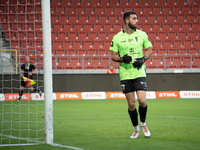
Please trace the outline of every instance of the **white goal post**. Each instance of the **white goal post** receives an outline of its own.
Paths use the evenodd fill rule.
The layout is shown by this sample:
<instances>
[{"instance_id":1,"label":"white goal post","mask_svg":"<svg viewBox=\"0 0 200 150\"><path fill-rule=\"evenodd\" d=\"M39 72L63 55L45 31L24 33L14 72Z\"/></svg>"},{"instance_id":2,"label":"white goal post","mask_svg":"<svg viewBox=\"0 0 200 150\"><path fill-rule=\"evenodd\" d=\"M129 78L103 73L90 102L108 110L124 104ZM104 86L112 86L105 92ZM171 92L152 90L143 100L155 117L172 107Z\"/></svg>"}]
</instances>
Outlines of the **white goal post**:
<instances>
[{"instance_id":1,"label":"white goal post","mask_svg":"<svg viewBox=\"0 0 200 150\"><path fill-rule=\"evenodd\" d=\"M45 106L45 143L48 144L53 144L53 110L52 87L53 86L52 81L52 66L51 41L51 24L50 5L50 0L42 0L42 24L43 32L42 30L43 36L43 47L44 57L43 61L44 65L44 88L45 102L44 106Z\"/></svg>"}]
</instances>

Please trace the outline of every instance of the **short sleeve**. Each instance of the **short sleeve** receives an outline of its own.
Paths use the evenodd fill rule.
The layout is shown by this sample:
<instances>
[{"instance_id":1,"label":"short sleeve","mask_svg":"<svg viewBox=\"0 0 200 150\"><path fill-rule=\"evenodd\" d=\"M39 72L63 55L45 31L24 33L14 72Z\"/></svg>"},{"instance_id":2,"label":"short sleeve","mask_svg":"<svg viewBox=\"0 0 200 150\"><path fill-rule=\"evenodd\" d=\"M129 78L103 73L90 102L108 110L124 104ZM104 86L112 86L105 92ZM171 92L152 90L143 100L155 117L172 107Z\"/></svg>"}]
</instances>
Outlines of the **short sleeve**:
<instances>
[{"instance_id":1,"label":"short sleeve","mask_svg":"<svg viewBox=\"0 0 200 150\"><path fill-rule=\"evenodd\" d=\"M152 47L152 44L148 37L148 36L145 32L144 35L144 40L143 45L145 49L150 48L148 47Z\"/></svg>"},{"instance_id":2,"label":"short sleeve","mask_svg":"<svg viewBox=\"0 0 200 150\"><path fill-rule=\"evenodd\" d=\"M34 65L32 63L31 66L32 70L36 69Z\"/></svg>"},{"instance_id":3,"label":"short sleeve","mask_svg":"<svg viewBox=\"0 0 200 150\"><path fill-rule=\"evenodd\" d=\"M112 40L110 47L110 51L111 50L115 52L118 52L118 47L117 42L116 38L117 40L117 36L115 35Z\"/></svg>"},{"instance_id":4,"label":"short sleeve","mask_svg":"<svg viewBox=\"0 0 200 150\"><path fill-rule=\"evenodd\" d=\"M21 69L25 70L23 69L25 69L25 65L23 63L21 66Z\"/></svg>"}]
</instances>

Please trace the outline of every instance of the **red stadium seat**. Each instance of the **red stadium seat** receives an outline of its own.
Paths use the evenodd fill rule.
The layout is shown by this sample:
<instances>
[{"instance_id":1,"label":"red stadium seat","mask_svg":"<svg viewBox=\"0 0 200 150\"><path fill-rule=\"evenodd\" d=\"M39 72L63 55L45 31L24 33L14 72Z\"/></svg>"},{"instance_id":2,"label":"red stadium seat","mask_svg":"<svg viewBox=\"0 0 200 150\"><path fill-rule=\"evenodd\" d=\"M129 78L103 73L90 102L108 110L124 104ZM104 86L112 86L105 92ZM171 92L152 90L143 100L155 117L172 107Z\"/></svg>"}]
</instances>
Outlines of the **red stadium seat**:
<instances>
[{"instance_id":1,"label":"red stadium seat","mask_svg":"<svg viewBox=\"0 0 200 150\"><path fill-rule=\"evenodd\" d=\"M172 31L176 32L180 32L181 30L181 24L179 23L173 23L172 26Z\"/></svg>"},{"instance_id":2,"label":"red stadium seat","mask_svg":"<svg viewBox=\"0 0 200 150\"><path fill-rule=\"evenodd\" d=\"M65 7L65 9L66 13L72 15L70 14L74 14L74 10L75 11L73 6L69 6Z\"/></svg>"},{"instance_id":3,"label":"red stadium seat","mask_svg":"<svg viewBox=\"0 0 200 150\"><path fill-rule=\"evenodd\" d=\"M101 23L96 23L92 26L94 27L93 30L93 31L97 32L103 30L102 28L103 28Z\"/></svg>"},{"instance_id":4,"label":"red stadium seat","mask_svg":"<svg viewBox=\"0 0 200 150\"><path fill-rule=\"evenodd\" d=\"M186 38L186 33L184 32L178 32L177 35L178 39L183 40L187 39Z\"/></svg>"},{"instance_id":5,"label":"red stadium seat","mask_svg":"<svg viewBox=\"0 0 200 150\"><path fill-rule=\"evenodd\" d=\"M170 23L174 23L176 18L175 19L175 15L171 14L172 15L166 15L166 19L165 22Z\"/></svg>"},{"instance_id":6,"label":"red stadium seat","mask_svg":"<svg viewBox=\"0 0 200 150\"><path fill-rule=\"evenodd\" d=\"M90 23L94 23L98 22L97 16L95 15L90 15L89 17L89 21Z\"/></svg>"},{"instance_id":7,"label":"red stadium seat","mask_svg":"<svg viewBox=\"0 0 200 150\"><path fill-rule=\"evenodd\" d=\"M77 55L86 55L86 50L82 48L78 48L80 49L77 49Z\"/></svg>"},{"instance_id":8,"label":"red stadium seat","mask_svg":"<svg viewBox=\"0 0 200 150\"><path fill-rule=\"evenodd\" d=\"M197 49L195 48L191 48L187 51L189 51L189 54L196 54L194 55L198 54Z\"/></svg>"},{"instance_id":9,"label":"red stadium seat","mask_svg":"<svg viewBox=\"0 0 200 150\"><path fill-rule=\"evenodd\" d=\"M73 46L77 49L82 47L82 41L74 41L73 44Z\"/></svg>"},{"instance_id":10,"label":"red stadium seat","mask_svg":"<svg viewBox=\"0 0 200 150\"><path fill-rule=\"evenodd\" d=\"M114 7L114 12L112 12L116 15L122 15L123 13L123 7L119 6L115 6L117 7Z\"/></svg>"},{"instance_id":11,"label":"red stadium seat","mask_svg":"<svg viewBox=\"0 0 200 150\"><path fill-rule=\"evenodd\" d=\"M173 40L177 39L176 38L176 33L174 32L168 32L167 34L167 38Z\"/></svg>"},{"instance_id":12,"label":"red stadium seat","mask_svg":"<svg viewBox=\"0 0 200 150\"><path fill-rule=\"evenodd\" d=\"M106 32L99 32L98 35L98 40L100 40L104 41L107 37L107 36Z\"/></svg>"},{"instance_id":13,"label":"red stadium seat","mask_svg":"<svg viewBox=\"0 0 200 150\"><path fill-rule=\"evenodd\" d=\"M158 23L162 23L161 24L165 22L166 19L164 15L161 15L157 16L157 18L156 22Z\"/></svg>"},{"instance_id":14,"label":"red stadium seat","mask_svg":"<svg viewBox=\"0 0 200 150\"><path fill-rule=\"evenodd\" d=\"M161 29L161 24L157 23L154 23L152 26L152 31L155 32L159 32Z\"/></svg>"},{"instance_id":15,"label":"red stadium seat","mask_svg":"<svg viewBox=\"0 0 200 150\"><path fill-rule=\"evenodd\" d=\"M149 32L148 35L149 39L152 41L156 40L157 39L156 36L155 32Z\"/></svg>"},{"instance_id":16,"label":"red stadium seat","mask_svg":"<svg viewBox=\"0 0 200 150\"><path fill-rule=\"evenodd\" d=\"M192 30L197 32L198 31L200 30L200 24L198 23L192 23Z\"/></svg>"},{"instance_id":17,"label":"red stadium seat","mask_svg":"<svg viewBox=\"0 0 200 150\"><path fill-rule=\"evenodd\" d=\"M192 10L191 13L194 14L199 14L200 12L200 10L199 6L192 6Z\"/></svg>"},{"instance_id":18,"label":"red stadium seat","mask_svg":"<svg viewBox=\"0 0 200 150\"><path fill-rule=\"evenodd\" d=\"M112 29L112 24L103 24L103 28L102 31L106 32L110 32L114 29Z\"/></svg>"},{"instance_id":19,"label":"red stadium seat","mask_svg":"<svg viewBox=\"0 0 200 150\"><path fill-rule=\"evenodd\" d=\"M190 32L187 32L187 37L185 38L192 40L198 39L198 37L196 33L197 32L192 31L188 31Z\"/></svg>"},{"instance_id":20,"label":"red stadium seat","mask_svg":"<svg viewBox=\"0 0 200 150\"><path fill-rule=\"evenodd\" d=\"M160 48L159 50L158 48L158 52L159 56L160 54L165 55L167 54L167 49L165 48Z\"/></svg>"},{"instance_id":21,"label":"red stadium seat","mask_svg":"<svg viewBox=\"0 0 200 150\"><path fill-rule=\"evenodd\" d=\"M91 23L86 23L88 24L84 24L83 27L83 31L85 32L92 31L93 30L92 25Z\"/></svg>"},{"instance_id":22,"label":"red stadium seat","mask_svg":"<svg viewBox=\"0 0 200 150\"><path fill-rule=\"evenodd\" d=\"M191 40L185 40L183 44L184 48L189 49L193 47L193 45Z\"/></svg>"},{"instance_id":23,"label":"red stadium seat","mask_svg":"<svg viewBox=\"0 0 200 150\"><path fill-rule=\"evenodd\" d=\"M191 24L189 23L183 23L182 26L181 30L186 32L187 31L191 30Z\"/></svg>"},{"instance_id":24,"label":"red stadium seat","mask_svg":"<svg viewBox=\"0 0 200 150\"><path fill-rule=\"evenodd\" d=\"M177 14L181 13L181 7L179 6L173 6L172 8L172 12L173 14Z\"/></svg>"},{"instance_id":25,"label":"red stadium seat","mask_svg":"<svg viewBox=\"0 0 200 150\"><path fill-rule=\"evenodd\" d=\"M97 54L96 49L90 48L88 49L87 50L87 54L90 55L96 55Z\"/></svg>"},{"instance_id":26,"label":"red stadium seat","mask_svg":"<svg viewBox=\"0 0 200 150\"><path fill-rule=\"evenodd\" d=\"M182 13L186 14L186 15L190 13L191 13L190 8L190 6L188 5L186 6L182 6L181 9Z\"/></svg>"},{"instance_id":27,"label":"red stadium seat","mask_svg":"<svg viewBox=\"0 0 200 150\"><path fill-rule=\"evenodd\" d=\"M102 45L102 41L95 41L94 43L94 47L97 49L101 48L103 44Z\"/></svg>"},{"instance_id":28,"label":"red stadium seat","mask_svg":"<svg viewBox=\"0 0 200 150\"><path fill-rule=\"evenodd\" d=\"M59 32L58 35L57 39L62 41L66 39L68 37L65 35L68 35L64 32Z\"/></svg>"},{"instance_id":29,"label":"red stadium seat","mask_svg":"<svg viewBox=\"0 0 200 150\"><path fill-rule=\"evenodd\" d=\"M177 49L179 49L183 47L183 44L181 40L175 40L173 41L174 43L173 47Z\"/></svg>"},{"instance_id":30,"label":"red stadium seat","mask_svg":"<svg viewBox=\"0 0 200 150\"><path fill-rule=\"evenodd\" d=\"M129 4L130 5L126 5L124 8L124 12L133 10L132 6Z\"/></svg>"},{"instance_id":31,"label":"red stadium seat","mask_svg":"<svg viewBox=\"0 0 200 150\"><path fill-rule=\"evenodd\" d=\"M75 22L78 22L82 24L84 24L88 22L88 17L85 15L79 15L78 17L79 19Z\"/></svg>"},{"instance_id":32,"label":"red stadium seat","mask_svg":"<svg viewBox=\"0 0 200 150\"><path fill-rule=\"evenodd\" d=\"M163 11L164 14L167 15L172 12L172 6L171 8L169 4L168 6L164 6L162 7Z\"/></svg>"},{"instance_id":33,"label":"red stadium seat","mask_svg":"<svg viewBox=\"0 0 200 150\"><path fill-rule=\"evenodd\" d=\"M96 40L97 38L97 33L95 32L89 32L88 35L88 39L92 41Z\"/></svg>"},{"instance_id":34,"label":"red stadium seat","mask_svg":"<svg viewBox=\"0 0 200 150\"><path fill-rule=\"evenodd\" d=\"M82 31L83 29L82 24L77 23L75 24L74 25L73 31L75 31L77 33Z\"/></svg>"},{"instance_id":35,"label":"red stadium seat","mask_svg":"<svg viewBox=\"0 0 200 150\"><path fill-rule=\"evenodd\" d=\"M65 50L68 56L69 55L76 55L76 52L74 48L69 48Z\"/></svg>"},{"instance_id":36,"label":"red stadium seat","mask_svg":"<svg viewBox=\"0 0 200 150\"><path fill-rule=\"evenodd\" d=\"M166 32L158 32L158 37L156 37L162 41L165 41L167 39L167 35Z\"/></svg>"},{"instance_id":37,"label":"red stadium seat","mask_svg":"<svg viewBox=\"0 0 200 150\"><path fill-rule=\"evenodd\" d=\"M68 32L67 36L67 40L68 39L73 41L74 40L76 40L77 34L74 32Z\"/></svg>"},{"instance_id":38,"label":"red stadium seat","mask_svg":"<svg viewBox=\"0 0 200 150\"><path fill-rule=\"evenodd\" d=\"M191 14L187 15L186 18L187 22L189 22L193 23L197 21L195 17L195 15Z\"/></svg>"},{"instance_id":39,"label":"red stadium seat","mask_svg":"<svg viewBox=\"0 0 200 150\"><path fill-rule=\"evenodd\" d=\"M93 45L91 41L84 41L83 44L85 49L93 48Z\"/></svg>"},{"instance_id":40,"label":"red stadium seat","mask_svg":"<svg viewBox=\"0 0 200 150\"><path fill-rule=\"evenodd\" d=\"M177 49L171 48L169 49L168 50L168 54L172 54L176 55L177 53Z\"/></svg>"},{"instance_id":41,"label":"red stadium seat","mask_svg":"<svg viewBox=\"0 0 200 150\"><path fill-rule=\"evenodd\" d=\"M103 7L102 6L98 6L96 7L95 8L95 12L93 12L99 15L104 14Z\"/></svg>"},{"instance_id":42,"label":"red stadium seat","mask_svg":"<svg viewBox=\"0 0 200 150\"><path fill-rule=\"evenodd\" d=\"M151 30L151 24L143 24L143 26L142 30L146 32L150 32Z\"/></svg>"},{"instance_id":43,"label":"red stadium seat","mask_svg":"<svg viewBox=\"0 0 200 150\"><path fill-rule=\"evenodd\" d=\"M154 6L153 8L153 12L151 13L158 15L162 13L161 11L161 7L159 6Z\"/></svg>"},{"instance_id":44,"label":"red stadium seat","mask_svg":"<svg viewBox=\"0 0 200 150\"><path fill-rule=\"evenodd\" d=\"M193 47L199 49L200 49L200 40L194 40L194 44Z\"/></svg>"},{"instance_id":45,"label":"red stadium seat","mask_svg":"<svg viewBox=\"0 0 200 150\"><path fill-rule=\"evenodd\" d=\"M105 11L105 15L106 14L108 15L113 14L114 10L114 8L110 6L106 6L105 8L104 6Z\"/></svg>"},{"instance_id":46,"label":"red stadium seat","mask_svg":"<svg viewBox=\"0 0 200 150\"><path fill-rule=\"evenodd\" d=\"M75 7L76 13L80 15L86 13L84 11L84 7L82 6L77 6Z\"/></svg>"},{"instance_id":47,"label":"red stadium seat","mask_svg":"<svg viewBox=\"0 0 200 150\"><path fill-rule=\"evenodd\" d=\"M187 49L185 48L181 48L178 50L178 54L187 54Z\"/></svg>"},{"instance_id":48,"label":"red stadium seat","mask_svg":"<svg viewBox=\"0 0 200 150\"><path fill-rule=\"evenodd\" d=\"M161 40L155 40L153 43L153 47L156 49L162 48L163 45L162 44Z\"/></svg>"},{"instance_id":49,"label":"red stadium seat","mask_svg":"<svg viewBox=\"0 0 200 150\"><path fill-rule=\"evenodd\" d=\"M98 49L98 55L107 55L107 50L105 48L102 48Z\"/></svg>"},{"instance_id":50,"label":"red stadium seat","mask_svg":"<svg viewBox=\"0 0 200 150\"><path fill-rule=\"evenodd\" d=\"M87 33L85 32L81 32L77 33L78 35L78 40L79 40L83 41L87 39Z\"/></svg>"},{"instance_id":51,"label":"red stadium seat","mask_svg":"<svg viewBox=\"0 0 200 150\"><path fill-rule=\"evenodd\" d=\"M173 47L173 45L171 40L165 40L164 43L163 48L169 49Z\"/></svg>"},{"instance_id":52,"label":"red stadium seat","mask_svg":"<svg viewBox=\"0 0 200 150\"><path fill-rule=\"evenodd\" d=\"M56 51L56 55L65 55L65 49L57 49Z\"/></svg>"},{"instance_id":53,"label":"red stadium seat","mask_svg":"<svg viewBox=\"0 0 200 150\"><path fill-rule=\"evenodd\" d=\"M200 57L199 56L195 56L194 58L193 56L192 68L200 68Z\"/></svg>"},{"instance_id":54,"label":"red stadium seat","mask_svg":"<svg viewBox=\"0 0 200 150\"><path fill-rule=\"evenodd\" d=\"M171 31L171 24L165 23L166 24L162 24L162 26L161 30L165 32L167 32Z\"/></svg>"},{"instance_id":55,"label":"red stadium seat","mask_svg":"<svg viewBox=\"0 0 200 150\"><path fill-rule=\"evenodd\" d=\"M89 14L93 14L94 13L94 9L96 9L92 6L86 6L85 9L85 13Z\"/></svg>"}]
</instances>

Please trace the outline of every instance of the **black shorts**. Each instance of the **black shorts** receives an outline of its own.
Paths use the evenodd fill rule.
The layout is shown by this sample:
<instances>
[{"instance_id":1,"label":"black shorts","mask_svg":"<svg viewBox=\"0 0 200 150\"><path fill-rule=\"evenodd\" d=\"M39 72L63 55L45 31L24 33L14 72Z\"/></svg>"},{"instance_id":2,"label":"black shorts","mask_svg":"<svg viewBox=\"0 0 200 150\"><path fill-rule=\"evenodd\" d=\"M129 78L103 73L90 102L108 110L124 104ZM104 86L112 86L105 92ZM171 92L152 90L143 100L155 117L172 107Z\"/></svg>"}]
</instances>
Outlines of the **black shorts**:
<instances>
[{"instance_id":1,"label":"black shorts","mask_svg":"<svg viewBox=\"0 0 200 150\"><path fill-rule=\"evenodd\" d=\"M122 92L125 94L128 93L136 91L136 92L140 90L145 91L146 91L147 86L146 82L146 78L145 77L141 77L139 78L128 80L126 80L120 81L121 85Z\"/></svg>"}]
</instances>

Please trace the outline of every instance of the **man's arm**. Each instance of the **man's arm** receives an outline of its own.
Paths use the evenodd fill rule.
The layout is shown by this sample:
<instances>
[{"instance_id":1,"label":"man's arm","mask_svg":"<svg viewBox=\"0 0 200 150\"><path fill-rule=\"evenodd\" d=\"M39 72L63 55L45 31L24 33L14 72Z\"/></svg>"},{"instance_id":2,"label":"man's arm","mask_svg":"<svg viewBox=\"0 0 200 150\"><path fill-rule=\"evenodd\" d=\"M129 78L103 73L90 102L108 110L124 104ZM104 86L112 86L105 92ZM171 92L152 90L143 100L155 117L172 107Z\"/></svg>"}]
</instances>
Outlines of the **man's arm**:
<instances>
[{"instance_id":1,"label":"man's arm","mask_svg":"<svg viewBox=\"0 0 200 150\"><path fill-rule=\"evenodd\" d=\"M144 50L146 50L146 51L144 55L147 59L151 56L152 52L152 48L150 47Z\"/></svg>"},{"instance_id":2,"label":"man's arm","mask_svg":"<svg viewBox=\"0 0 200 150\"><path fill-rule=\"evenodd\" d=\"M119 54L117 52L111 51L111 57L112 61L119 62Z\"/></svg>"}]
</instances>

